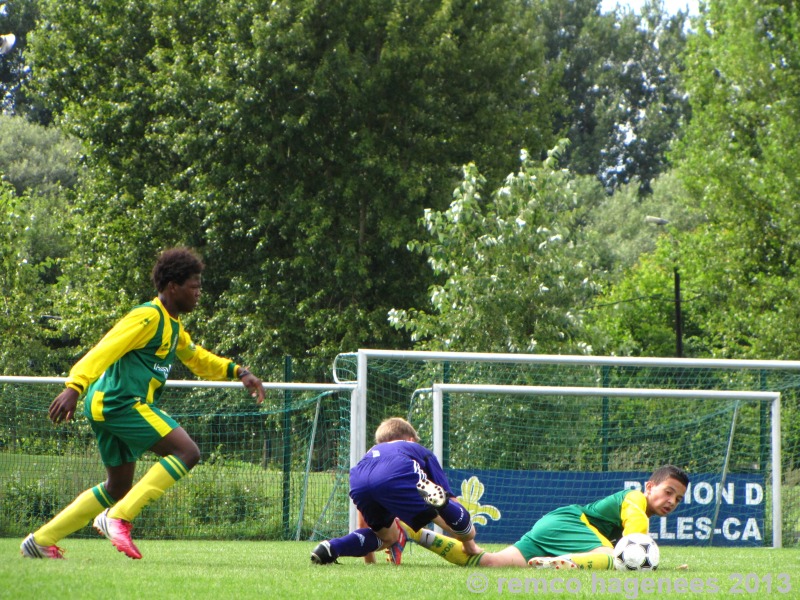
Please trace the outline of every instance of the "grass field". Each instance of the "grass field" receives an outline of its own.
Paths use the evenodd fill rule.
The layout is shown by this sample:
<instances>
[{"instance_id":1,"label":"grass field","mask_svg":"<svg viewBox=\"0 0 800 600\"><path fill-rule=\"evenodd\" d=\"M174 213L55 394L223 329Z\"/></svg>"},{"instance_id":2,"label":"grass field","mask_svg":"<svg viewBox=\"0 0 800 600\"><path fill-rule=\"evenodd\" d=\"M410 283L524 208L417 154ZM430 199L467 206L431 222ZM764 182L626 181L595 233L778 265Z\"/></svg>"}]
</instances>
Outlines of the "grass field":
<instances>
[{"instance_id":1,"label":"grass field","mask_svg":"<svg viewBox=\"0 0 800 600\"><path fill-rule=\"evenodd\" d=\"M65 561L23 559L19 554L19 538L0 538L0 598L150 599L307 598L323 599L412 598L450 599L467 597L540 596L559 598L743 598L800 598L800 550L697 548L662 548L662 566L654 573L546 571L527 569L466 569L451 565L419 547L409 544L400 567L382 563L368 567L359 559L341 559L341 565L311 566L308 556L314 542L292 542L138 541L144 560L134 561L115 551L105 539L65 539L61 545L67 550ZM676 569L682 562L689 565L688 571ZM485 549L498 549L502 546L489 546Z\"/></svg>"}]
</instances>

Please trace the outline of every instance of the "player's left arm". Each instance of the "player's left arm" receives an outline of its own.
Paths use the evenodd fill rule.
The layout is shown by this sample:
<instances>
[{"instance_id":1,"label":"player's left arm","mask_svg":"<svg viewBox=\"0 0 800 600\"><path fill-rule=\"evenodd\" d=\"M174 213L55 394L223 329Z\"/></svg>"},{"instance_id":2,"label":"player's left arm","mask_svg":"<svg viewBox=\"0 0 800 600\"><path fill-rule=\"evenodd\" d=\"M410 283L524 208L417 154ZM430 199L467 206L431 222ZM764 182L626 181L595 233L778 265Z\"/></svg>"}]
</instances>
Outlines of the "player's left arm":
<instances>
[{"instance_id":1,"label":"player's left arm","mask_svg":"<svg viewBox=\"0 0 800 600\"><path fill-rule=\"evenodd\" d=\"M193 343L188 333L181 325L176 353L177 357L195 374L202 378L215 381L221 381L239 378L255 399L260 403L264 401L264 392L262 381L247 369L226 358L220 357L205 349Z\"/></svg>"},{"instance_id":2,"label":"player's left arm","mask_svg":"<svg viewBox=\"0 0 800 600\"><path fill-rule=\"evenodd\" d=\"M633 533L642 533L647 534L649 530L649 519L646 513L647 500L643 493L637 490L631 490L623 499L620 510L620 514L624 536Z\"/></svg>"}]
</instances>

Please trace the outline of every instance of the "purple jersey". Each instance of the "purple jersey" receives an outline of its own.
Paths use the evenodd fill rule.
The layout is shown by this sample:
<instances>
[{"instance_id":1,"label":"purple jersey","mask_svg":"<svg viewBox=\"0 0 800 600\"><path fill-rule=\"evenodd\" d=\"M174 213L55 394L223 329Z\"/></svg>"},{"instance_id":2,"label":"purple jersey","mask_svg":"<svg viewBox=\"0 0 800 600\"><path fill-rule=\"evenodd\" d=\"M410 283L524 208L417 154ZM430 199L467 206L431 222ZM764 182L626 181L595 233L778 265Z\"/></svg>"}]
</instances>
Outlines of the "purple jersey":
<instances>
[{"instance_id":1,"label":"purple jersey","mask_svg":"<svg viewBox=\"0 0 800 600\"><path fill-rule=\"evenodd\" d=\"M376 530L390 525L396 516L412 526L421 526L430 521L436 512L422 500L415 486L420 479L427 479L441 486L449 496L454 496L446 477L435 455L428 449L418 443L407 441L393 441L374 445L350 471L351 497L371 527Z\"/></svg>"},{"instance_id":2,"label":"purple jersey","mask_svg":"<svg viewBox=\"0 0 800 600\"><path fill-rule=\"evenodd\" d=\"M382 459L399 457L415 461L428 479L441 486L449 496L453 495L446 476L438 460L432 451L418 443L402 440L398 440L375 445L367 451L358 464L370 470L374 469L389 468L389 464L395 464L394 460L386 461Z\"/></svg>"}]
</instances>

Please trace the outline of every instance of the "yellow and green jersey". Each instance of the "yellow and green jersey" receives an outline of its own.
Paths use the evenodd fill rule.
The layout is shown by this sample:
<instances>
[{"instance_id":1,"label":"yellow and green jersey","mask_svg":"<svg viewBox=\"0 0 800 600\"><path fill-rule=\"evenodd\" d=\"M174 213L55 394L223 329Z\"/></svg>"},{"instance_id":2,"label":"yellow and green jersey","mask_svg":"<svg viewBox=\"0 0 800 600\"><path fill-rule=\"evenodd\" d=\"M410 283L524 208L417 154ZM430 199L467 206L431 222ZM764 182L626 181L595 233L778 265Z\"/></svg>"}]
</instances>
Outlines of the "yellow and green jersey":
<instances>
[{"instance_id":1,"label":"yellow and green jersey","mask_svg":"<svg viewBox=\"0 0 800 600\"><path fill-rule=\"evenodd\" d=\"M165 383L176 357L198 376L210 380L234 379L237 366L233 361L218 356L194 344L179 319L172 318L159 299L135 307L109 330L102 340L77 362L70 372L66 385L91 399L92 418L102 417L103 411L137 402L156 403L162 394Z\"/></svg>"},{"instance_id":2,"label":"yellow and green jersey","mask_svg":"<svg viewBox=\"0 0 800 600\"><path fill-rule=\"evenodd\" d=\"M613 549L614 542L622 536L636 532L647 533L649 528L649 520L646 514L647 500L643 493L637 490L623 490L584 506L576 504L560 507L541 517L533 526L515 545L519 549L526 561L535 556L559 556L567 554L591 552L602 546Z\"/></svg>"},{"instance_id":3,"label":"yellow and green jersey","mask_svg":"<svg viewBox=\"0 0 800 600\"><path fill-rule=\"evenodd\" d=\"M649 525L649 519L646 514L647 502L646 498L642 492L637 490L623 490L581 507L581 511L588 523L595 528L608 540L616 540L623 536L632 533L648 533Z\"/></svg>"}]
</instances>

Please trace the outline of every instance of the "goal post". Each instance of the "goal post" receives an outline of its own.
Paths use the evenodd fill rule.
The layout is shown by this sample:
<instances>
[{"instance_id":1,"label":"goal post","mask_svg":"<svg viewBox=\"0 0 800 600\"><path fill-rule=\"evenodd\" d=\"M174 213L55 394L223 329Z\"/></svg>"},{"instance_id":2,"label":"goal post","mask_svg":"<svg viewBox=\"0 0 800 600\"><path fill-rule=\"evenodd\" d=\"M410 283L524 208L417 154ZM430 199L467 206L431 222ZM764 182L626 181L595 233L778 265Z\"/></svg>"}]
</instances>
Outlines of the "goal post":
<instances>
[{"instance_id":1,"label":"goal post","mask_svg":"<svg viewBox=\"0 0 800 600\"><path fill-rule=\"evenodd\" d=\"M730 472L722 500L726 503L731 490L742 486L762 510L763 544L800 545L800 402L800 361L596 356L362 349L338 355L333 366L334 381L357 383L352 404L351 467L363 456L380 421L391 416L406 416L419 432L423 444L434 448L433 420L437 419L436 434L442 447L440 458L446 471L465 466L463 436L468 436L467 455L478 464L488 463L487 454L500 453L494 463L522 473L534 472L556 476L578 470L604 477L611 472L645 471L671 459L691 473L702 473L701 464L717 463L708 469ZM672 396L655 406L652 399L636 397L626 400L603 393L592 400L579 400L577 414L569 415L565 397L524 401L511 396L496 405L483 397L479 416L466 419L458 392L442 392L440 416L432 414L432 386L439 384L550 386L586 389L637 389L763 393L780 394L780 400L690 400ZM570 428L569 464L564 456L520 456L533 445L527 441L514 448L504 434L515 432L514 411L522 411L529 421L541 415L536 434L540 446L554 442L560 428ZM662 453L654 442L643 452L636 452L636 432L626 425L634 417L644 424L644 433L670 437ZM707 494L709 487L719 486L719 481L697 479L695 502L704 502L717 493ZM356 510L350 503L350 528L356 528ZM708 412L714 401L720 410ZM695 454L681 453L684 445ZM492 427L502 434L490 437ZM729 514L723 505L721 521ZM728 540L738 535L731 529Z\"/></svg>"},{"instance_id":2,"label":"goal post","mask_svg":"<svg viewBox=\"0 0 800 600\"><path fill-rule=\"evenodd\" d=\"M662 399L677 398L695 400L740 400L762 402L767 402L771 405L772 425L771 463L772 479L772 547L777 548L782 547L781 482L781 448L780 435L781 427L780 416L781 394L773 392L698 390L613 388L506 385L472 384L455 384L433 383L432 390L433 451L441 463L444 453L443 426L444 396L447 393L469 393L503 395L544 396L592 396L605 397ZM720 503L720 497L717 493L716 504Z\"/></svg>"}]
</instances>

